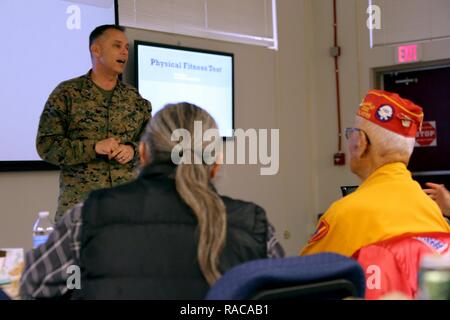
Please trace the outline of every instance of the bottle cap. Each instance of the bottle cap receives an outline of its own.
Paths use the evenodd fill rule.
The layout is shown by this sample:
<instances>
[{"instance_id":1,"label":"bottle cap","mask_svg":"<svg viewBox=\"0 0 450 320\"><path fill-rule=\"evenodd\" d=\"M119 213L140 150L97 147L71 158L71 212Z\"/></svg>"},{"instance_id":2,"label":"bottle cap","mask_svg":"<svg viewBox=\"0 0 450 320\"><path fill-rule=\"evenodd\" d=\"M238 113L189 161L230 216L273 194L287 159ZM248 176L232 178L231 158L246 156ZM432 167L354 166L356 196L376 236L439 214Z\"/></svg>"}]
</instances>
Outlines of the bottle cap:
<instances>
[{"instance_id":1,"label":"bottle cap","mask_svg":"<svg viewBox=\"0 0 450 320\"><path fill-rule=\"evenodd\" d=\"M437 255L426 255L422 258L421 262L421 266L422 268L433 269L443 270L448 269L450 270L450 256L448 255L443 256Z\"/></svg>"},{"instance_id":2,"label":"bottle cap","mask_svg":"<svg viewBox=\"0 0 450 320\"><path fill-rule=\"evenodd\" d=\"M49 212L47 211L40 211L39 214L39 218L45 218L49 217Z\"/></svg>"}]
</instances>

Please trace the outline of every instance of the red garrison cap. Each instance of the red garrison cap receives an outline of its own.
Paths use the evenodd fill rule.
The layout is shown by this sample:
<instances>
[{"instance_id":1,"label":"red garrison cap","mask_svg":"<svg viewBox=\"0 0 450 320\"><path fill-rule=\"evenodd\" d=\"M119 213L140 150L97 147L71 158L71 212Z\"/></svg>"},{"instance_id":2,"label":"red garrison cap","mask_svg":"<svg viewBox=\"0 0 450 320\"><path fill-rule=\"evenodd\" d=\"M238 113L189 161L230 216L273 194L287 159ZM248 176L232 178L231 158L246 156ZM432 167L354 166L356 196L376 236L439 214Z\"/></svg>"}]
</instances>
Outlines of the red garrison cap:
<instances>
[{"instance_id":1,"label":"red garrison cap","mask_svg":"<svg viewBox=\"0 0 450 320\"><path fill-rule=\"evenodd\" d=\"M369 90L362 102L357 112L357 115L386 129L406 137L415 137L418 129L421 130L423 115L422 108L407 99L401 98L398 94L380 90Z\"/></svg>"}]
</instances>

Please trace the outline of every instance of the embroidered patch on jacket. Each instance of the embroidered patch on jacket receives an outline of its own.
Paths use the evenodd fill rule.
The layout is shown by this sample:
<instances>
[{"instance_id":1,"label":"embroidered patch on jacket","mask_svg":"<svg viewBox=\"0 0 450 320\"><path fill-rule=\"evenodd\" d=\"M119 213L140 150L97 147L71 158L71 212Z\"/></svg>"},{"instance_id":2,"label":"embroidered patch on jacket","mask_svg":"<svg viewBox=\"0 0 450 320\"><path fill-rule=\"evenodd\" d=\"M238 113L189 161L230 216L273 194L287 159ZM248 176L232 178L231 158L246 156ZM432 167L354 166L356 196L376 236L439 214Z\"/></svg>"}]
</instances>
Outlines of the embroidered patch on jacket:
<instances>
[{"instance_id":1,"label":"embroidered patch on jacket","mask_svg":"<svg viewBox=\"0 0 450 320\"><path fill-rule=\"evenodd\" d=\"M310 240L309 239L308 244L311 243L315 242L321 239L328 233L329 229L329 224L324 220L322 220L319 224L315 232L312 236Z\"/></svg>"},{"instance_id":2,"label":"embroidered patch on jacket","mask_svg":"<svg viewBox=\"0 0 450 320\"><path fill-rule=\"evenodd\" d=\"M414 239L421 241L423 243L433 250L435 250L438 254L442 254L448 247L448 244L444 242L434 238L428 237L415 237Z\"/></svg>"}]
</instances>

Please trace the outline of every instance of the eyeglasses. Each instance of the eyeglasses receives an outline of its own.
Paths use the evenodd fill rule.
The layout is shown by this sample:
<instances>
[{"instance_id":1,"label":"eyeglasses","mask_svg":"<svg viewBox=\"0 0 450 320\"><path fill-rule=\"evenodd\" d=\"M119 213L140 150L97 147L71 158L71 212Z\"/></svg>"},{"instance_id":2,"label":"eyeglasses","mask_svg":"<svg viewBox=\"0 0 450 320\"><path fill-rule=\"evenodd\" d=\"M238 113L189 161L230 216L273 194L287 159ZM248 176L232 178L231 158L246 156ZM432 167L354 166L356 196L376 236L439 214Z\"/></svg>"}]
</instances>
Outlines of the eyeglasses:
<instances>
[{"instance_id":1,"label":"eyeglasses","mask_svg":"<svg viewBox=\"0 0 450 320\"><path fill-rule=\"evenodd\" d=\"M369 145L370 145L370 140L366 132L363 130L359 128L350 127L345 129L345 136L347 140L348 140L352 132L358 131L363 132L367 140Z\"/></svg>"}]
</instances>

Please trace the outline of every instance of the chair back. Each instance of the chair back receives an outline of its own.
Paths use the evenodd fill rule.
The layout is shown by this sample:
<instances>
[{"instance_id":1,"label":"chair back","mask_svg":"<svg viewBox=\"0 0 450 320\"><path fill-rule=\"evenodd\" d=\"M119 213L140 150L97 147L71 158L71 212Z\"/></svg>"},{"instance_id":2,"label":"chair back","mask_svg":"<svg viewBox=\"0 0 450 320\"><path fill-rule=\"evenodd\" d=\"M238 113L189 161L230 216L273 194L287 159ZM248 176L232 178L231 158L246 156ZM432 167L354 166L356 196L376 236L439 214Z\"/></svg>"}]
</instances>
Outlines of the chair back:
<instances>
[{"instance_id":1,"label":"chair back","mask_svg":"<svg viewBox=\"0 0 450 320\"><path fill-rule=\"evenodd\" d=\"M252 299L256 300L307 299L342 299L350 296L359 297L364 297L364 273L359 264L351 258L331 253L322 253L318 254L274 259L263 259L247 262L237 266L228 271L212 286L205 299L214 300L233 300Z\"/></svg>"}]
</instances>

